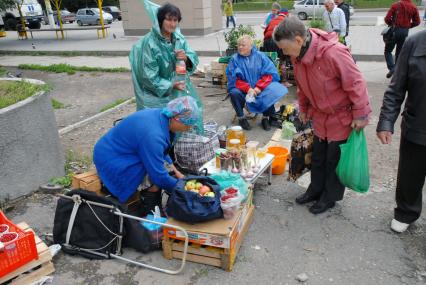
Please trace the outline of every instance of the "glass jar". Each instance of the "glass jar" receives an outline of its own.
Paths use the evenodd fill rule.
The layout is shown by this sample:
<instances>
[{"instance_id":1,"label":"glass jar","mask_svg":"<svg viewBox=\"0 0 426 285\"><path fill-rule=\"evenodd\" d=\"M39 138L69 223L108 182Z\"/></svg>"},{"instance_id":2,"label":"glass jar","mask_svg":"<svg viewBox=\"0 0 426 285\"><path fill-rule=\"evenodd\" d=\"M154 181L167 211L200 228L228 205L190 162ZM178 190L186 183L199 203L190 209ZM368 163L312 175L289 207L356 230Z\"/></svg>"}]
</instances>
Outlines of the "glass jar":
<instances>
[{"instance_id":1,"label":"glass jar","mask_svg":"<svg viewBox=\"0 0 426 285\"><path fill-rule=\"evenodd\" d=\"M227 130L227 147L228 149L231 140L233 139L237 139L240 141L240 145L242 146L245 145L246 141L246 136L241 126L234 126Z\"/></svg>"}]
</instances>

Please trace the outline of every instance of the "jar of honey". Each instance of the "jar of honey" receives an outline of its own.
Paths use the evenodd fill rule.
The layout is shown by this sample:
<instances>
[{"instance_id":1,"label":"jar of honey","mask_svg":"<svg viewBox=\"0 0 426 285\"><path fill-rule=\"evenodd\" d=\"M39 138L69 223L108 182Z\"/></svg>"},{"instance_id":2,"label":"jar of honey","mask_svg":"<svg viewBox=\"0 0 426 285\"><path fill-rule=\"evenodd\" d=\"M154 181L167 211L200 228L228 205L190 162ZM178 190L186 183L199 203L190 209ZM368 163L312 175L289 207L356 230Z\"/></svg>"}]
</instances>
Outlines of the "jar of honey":
<instances>
[{"instance_id":1,"label":"jar of honey","mask_svg":"<svg viewBox=\"0 0 426 285\"><path fill-rule=\"evenodd\" d=\"M241 126L234 126L227 130L227 148L229 148L230 142L230 141L234 139L238 139L240 141L239 144L240 146L244 146L246 143L246 136Z\"/></svg>"}]
</instances>

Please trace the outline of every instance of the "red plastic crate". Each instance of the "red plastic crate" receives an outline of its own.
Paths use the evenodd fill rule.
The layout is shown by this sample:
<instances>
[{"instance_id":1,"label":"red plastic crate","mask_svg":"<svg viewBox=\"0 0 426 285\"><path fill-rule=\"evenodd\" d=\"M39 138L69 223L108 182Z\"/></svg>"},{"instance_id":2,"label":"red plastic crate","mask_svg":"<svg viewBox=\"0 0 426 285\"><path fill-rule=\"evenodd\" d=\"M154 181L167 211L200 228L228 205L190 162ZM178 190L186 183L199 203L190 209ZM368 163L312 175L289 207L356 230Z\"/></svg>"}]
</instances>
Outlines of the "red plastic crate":
<instances>
[{"instance_id":1,"label":"red plastic crate","mask_svg":"<svg viewBox=\"0 0 426 285\"><path fill-rule=\"evenodd\" d=\"M34 233L31 231L25 232L20 229L10 221L6 217L2 211L0 211L0 224L7 224L9 227L9 232L16 232L19 238L12 242L3 244L5 245L4 251L0 255L0 278L33 260L38 259L38 255L35 240Z\"/></svg>"}]
</instances>

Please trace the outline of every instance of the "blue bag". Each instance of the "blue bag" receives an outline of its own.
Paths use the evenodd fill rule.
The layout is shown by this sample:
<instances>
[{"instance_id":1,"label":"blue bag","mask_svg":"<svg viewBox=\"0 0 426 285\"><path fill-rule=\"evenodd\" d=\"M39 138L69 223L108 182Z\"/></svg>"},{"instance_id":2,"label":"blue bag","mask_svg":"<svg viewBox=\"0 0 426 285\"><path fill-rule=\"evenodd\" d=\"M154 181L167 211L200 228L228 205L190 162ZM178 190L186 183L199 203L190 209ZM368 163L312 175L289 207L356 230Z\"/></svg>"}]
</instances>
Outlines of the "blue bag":
<instances>
[{"instance_id":1,"label":"blue bag","mask_svg":"<svg viewBox=\"0 0 426 285\"><path fill-rule=\"evenodd\" d=\"M209 177L201 176L188 176L178 182L176 186L171 193L167 203L166 211L169 216L181 221L189 223L196 223L203 222L224 217L220 204L220 187L216 181ZM185 183L190 180L194 180L210 187L215 194L215 197L200 196L199 194L189 191L185 191Z\"/></svg>"}]
</instances>

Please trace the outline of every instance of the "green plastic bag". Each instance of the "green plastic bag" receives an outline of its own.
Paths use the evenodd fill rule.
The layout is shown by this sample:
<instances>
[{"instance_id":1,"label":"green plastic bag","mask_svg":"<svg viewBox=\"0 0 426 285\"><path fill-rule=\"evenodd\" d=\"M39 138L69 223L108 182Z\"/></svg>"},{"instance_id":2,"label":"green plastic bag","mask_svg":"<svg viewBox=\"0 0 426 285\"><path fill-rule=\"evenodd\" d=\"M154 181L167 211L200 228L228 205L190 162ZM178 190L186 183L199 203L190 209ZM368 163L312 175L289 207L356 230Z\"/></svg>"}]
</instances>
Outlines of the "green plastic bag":
<instances>
[{"instance_id":1,"label":"green plastic bag","mask_svg":"<svg viewBox=\"0 0 426 285\"><path fill-rule=\"evenodd\" d=\"M288 121L284 121L282 124L282 129L281 138L284 139L288 140L292 140L294 135L298 132L297 131L293 123Z\"/></svg>"},{"instance_id":2,"label":"green plastic bag","mask_svg":"<svg viewBox=\"0 0 426 285\"><path fill-rule=\"evenodd\" d=\"M342 184L351 189L357 192L364 193L368 191L370 184L368 154L367 145L364 130L359 131L353 130L345 144L340 145L341 153L340 159L336 169L336 172Z\"/></svg>"},{"instance_id":3,"label":"green plastic bag","mask_svg":"<svg viewBox=\"0 0 426 285\"><path fill-rule=\"evenodd\" d=\"M244 202L247 197L248 193L248 186L244 179L238 174L233 173L226 171L221 171L220 173L216 173L211 175L210 177L216 181L219 185L222 191L232 186L239 189L240 193L244 195Z\"/></svg>"}]
</instances>

